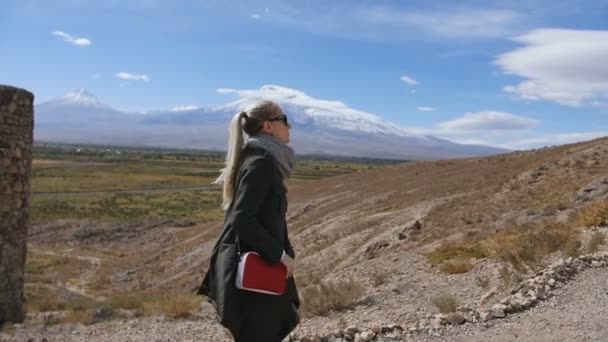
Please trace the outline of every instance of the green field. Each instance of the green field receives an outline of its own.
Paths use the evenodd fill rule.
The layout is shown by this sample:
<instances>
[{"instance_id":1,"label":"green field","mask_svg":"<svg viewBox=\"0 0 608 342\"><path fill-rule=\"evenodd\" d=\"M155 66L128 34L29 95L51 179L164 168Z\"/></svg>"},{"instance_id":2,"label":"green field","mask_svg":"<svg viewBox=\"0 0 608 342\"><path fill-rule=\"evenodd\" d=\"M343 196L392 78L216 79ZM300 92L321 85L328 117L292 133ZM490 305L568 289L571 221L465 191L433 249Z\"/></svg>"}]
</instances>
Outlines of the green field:
<instances>
[{"instance_id":1,"label":"green field","mask_svg":"<svg viewBox=\"0 0 608 342\"><path fill-rule=\"evenodd\" d=\"M35 145L34 150L31 185L31 218L33 222L71 218L89 219L99 221L124 221L148 218L189 219L201 222L222 217L220 188L212 183L223 166L224 154L220 152L190 150L149 149L126 147L58 145ZM302 184L313 180L391 164L397 161L298 156L297 169L289 184Z\"/></svg>"}]
</instances>

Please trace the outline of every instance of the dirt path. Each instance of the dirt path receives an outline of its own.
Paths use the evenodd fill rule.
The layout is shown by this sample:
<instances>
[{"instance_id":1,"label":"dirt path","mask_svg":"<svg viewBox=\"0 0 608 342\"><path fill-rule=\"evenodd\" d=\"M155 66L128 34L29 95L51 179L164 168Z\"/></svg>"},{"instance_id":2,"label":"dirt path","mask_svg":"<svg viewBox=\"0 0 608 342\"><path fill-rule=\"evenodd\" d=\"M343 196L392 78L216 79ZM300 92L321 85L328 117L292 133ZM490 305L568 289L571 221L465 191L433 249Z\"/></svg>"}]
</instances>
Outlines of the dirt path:
<instances>
[{"instance_id":1,"label":"dirt path","mask_svg":"<svg viewBox=\"0 0 608 342\"><path fill-rule=\"evenodd\" d=\"M35 249L30 249L29 253L34 253L59 257L70 258L89 262L90 266L80 276L75 284L64 284L63 286L70 291L91 298L98 300L104 298L97 297L87 293L86 289L88 285L92 283L93 278L98 272L101 266L102 260L97 257L76 255L70 254L71 250L67 250L63 253L59 253L51 251L43 251Z\"/></svg>"},{"instance_id":2,"label":"dirt path","mask_svg":"<svg viewBox=\"0 0 608 342\"><path fill-rule=\"evenodd\" d=\"M422 341L442 341L483 342L487 341L500 342L521 341L538 342L561 341L608 341L608 335L608 282L608 268L595 268L582 272L556 292L554 297L525 312L509 316L505 319L493 321L488 328L483 325L467 327L467 326L456 327L448 334L443 337L434 339L430 338L419 339Z\"/></svg>"}]
</instances>

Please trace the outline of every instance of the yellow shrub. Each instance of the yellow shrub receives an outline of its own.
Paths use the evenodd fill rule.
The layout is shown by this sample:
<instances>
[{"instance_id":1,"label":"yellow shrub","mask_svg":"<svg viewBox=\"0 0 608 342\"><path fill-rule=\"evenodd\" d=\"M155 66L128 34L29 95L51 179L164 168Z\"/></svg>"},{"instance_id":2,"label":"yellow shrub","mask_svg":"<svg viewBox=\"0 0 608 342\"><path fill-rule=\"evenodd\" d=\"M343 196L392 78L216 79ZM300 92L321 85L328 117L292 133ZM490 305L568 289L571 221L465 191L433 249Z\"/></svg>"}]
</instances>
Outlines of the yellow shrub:
<instances>
[{"instance_id":1,"label":"yellow shrub","mask_svg":"<svg viewBox=\"0 0 608 342\"><path fill-rule=\"evenodd\" d=\"M454 261L446 261L440 265L440 270L445 273L452 274L460 274L469 272L473 268L473 264L468 260L456 260Z\"/></svg>"},{"instance_id":2,"label":"yellow shrub","mask_svg":"<svg viewBox=\"0 0 608 342\"><path fill-rule=\"evenodd\" d=\"M459 304L458 300L455 296L448 294L442 294L440 295L434 296L431 300L434 305L438 308L440 312L446 314L446 313L455 312Z\"/></svg>"},{"instance_id":3,"label":"yellow shrub","mask_svg":"<svg viewBox=\"0 0 608 342\"><path fill-rule=\"evenodd\" d=\"M352 307L359 301L364 292L363 287L359 284L352 280L344 280L335 282L326 282L324 281L317 285L311 285L302 290L302 313L307 316L318 315L324 315L332 311L338 311Z\"/></svg>"},{"instance_id":4,"label":"yellow shrub","mask_svg":"<svg viewBox=\"0 0 608 342\"><path fill-rule=\"evenodd\" d=\"M577 226L584 227L603 226L608 224L608 200L600 200L602 201L597 201L583 208L578 212L576 222Z\"/></svg>"}]
</instances>

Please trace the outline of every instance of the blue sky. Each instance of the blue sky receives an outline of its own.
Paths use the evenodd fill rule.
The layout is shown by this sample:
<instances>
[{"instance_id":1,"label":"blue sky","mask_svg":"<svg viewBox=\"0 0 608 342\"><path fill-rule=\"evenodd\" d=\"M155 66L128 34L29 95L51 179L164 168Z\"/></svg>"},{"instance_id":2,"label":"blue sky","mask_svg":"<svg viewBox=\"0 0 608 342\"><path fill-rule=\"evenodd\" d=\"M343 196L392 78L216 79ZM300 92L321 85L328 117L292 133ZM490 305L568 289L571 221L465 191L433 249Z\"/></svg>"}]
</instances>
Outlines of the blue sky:
<instances>
[{"instance_id":1,"label":"blue sky","mask_svg":"<svg viewBox=\"0 0 608 342\"><path fill-rule=\"evenodd\" d=\"M23 87L35 93L38 104L77 88L86 88L104 102L122 110L137 111L215 105L233 101L242 90L256 90L265 85L277 85L297 90L317 99L343 102L346 106L374 114L413 132L429 134L464 143L480 143L513 148L528 148L570 142L608 135L608 1L602 1L322 1L111 0L101 1L72 0L2 0L0 16L0 83Z\"/></svg>"}]
</instances>

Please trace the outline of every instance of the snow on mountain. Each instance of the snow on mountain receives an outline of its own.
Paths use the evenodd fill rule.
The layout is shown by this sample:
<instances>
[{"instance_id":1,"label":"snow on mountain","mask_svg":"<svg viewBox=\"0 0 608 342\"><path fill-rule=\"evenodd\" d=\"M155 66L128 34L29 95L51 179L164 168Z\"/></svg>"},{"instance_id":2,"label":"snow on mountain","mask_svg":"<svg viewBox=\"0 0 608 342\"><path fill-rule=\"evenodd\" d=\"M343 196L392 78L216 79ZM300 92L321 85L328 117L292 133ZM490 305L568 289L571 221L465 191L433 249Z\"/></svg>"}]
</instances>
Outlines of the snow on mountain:
<instances>
[{"instance_id":1,"label":"snow on mountain","mask_svg":"<svg viewBox=\"0 0 608 342\"><path fill-rule=\"evenodd\" d=\"M111 107L103 103L95 96L86 90L86 89L80 88L68 92L64 96L57 98L43 104L49 105L53 105L72 106L77 106L93 108L106 109L111 109Z\"/></svg>"},{"instance_id":2,"label":"snow on mountain","mask_svg":"<svg viewBox=\"0 0 608 342\"><path fill-rule=\"evenodd\" d=\"M242 98L217 108L219 110L231 110L235 112L241 111L263 99L275 101L281 106L286 113L292 114L294 122L305 124L311 121L320 126L342 130L357 131L369 133L390 134L406 137L412 137L416 135L407 132L401 128L384 120L378 116L351 108L339 101L329 101L316 99L300 91L275 85L265 85L258 90L250 91L232 91ZM224 89L225 94L231 92ZM424 136L416 136L424 140Z\"/></svg>"},{"instance_id":3,"label":"snow on mountain","mask_svg":"<svg viewBox=\"0 0 608 342\"><path fill-rule=\"evenodd\" d=\"M225 150L228 136L228 123L235 114L263 99L273 100L281 106L292 124L292 145L298 153L385 158L412 159L436 159L473 156L501 153L506 150L485 146L462 145L434 137L413 134L375 115L348 107L342 102L316 99L298 90L272 85L266 85L257 90L246 90L220 89L219 93L237 95L238 99L220 106L192 107L149 112L145 115L121 112L106 105L84 89L75 90L60 98L36 106L35 139L60 142L108 144Z\"/></svg>"}]
</instances>

